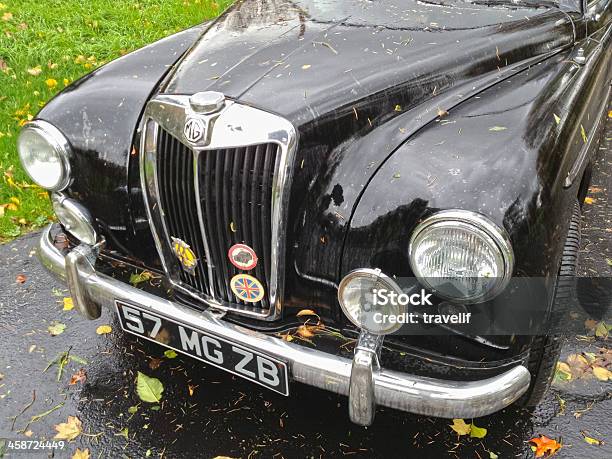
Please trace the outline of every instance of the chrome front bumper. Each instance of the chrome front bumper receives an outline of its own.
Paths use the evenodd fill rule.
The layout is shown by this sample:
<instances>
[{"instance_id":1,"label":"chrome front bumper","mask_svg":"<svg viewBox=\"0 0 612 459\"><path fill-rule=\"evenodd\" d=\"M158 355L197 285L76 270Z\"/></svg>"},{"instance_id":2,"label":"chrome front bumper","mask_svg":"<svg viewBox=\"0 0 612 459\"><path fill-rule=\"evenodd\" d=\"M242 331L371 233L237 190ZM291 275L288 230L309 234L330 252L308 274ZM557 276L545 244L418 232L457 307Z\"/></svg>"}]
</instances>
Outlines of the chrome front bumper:
<instances>
[{"instance_id":1,"label":"chrome front bumper","mask_svg":"<svg viewBox=\"0 0 612 459\"><path fill-rule=\"evenodd\" d=\"M99 317L101 307L113 307L115 300L128 301L161 316L165 316L228 340L241 343L270 356L287 362L292 380L349 396L349 411L352 421L362 425L372 424L376 405L381 405L412 413L447 418L474 418L494 413L516 401L528 388L531 375L524 366L517 366L497 376L477 381L449 381L402 373L380 368L376 354L381 342L366 336L359 340L353 360L305 347L229 323L206 311L201 312L140 290L95 270L95 254L90 247L81 245L65 256L53 245L50 225L43 231L39 245L38 256L47 269L68 283L75 305L84 316L91 319Z\"/></svg>"}]
</instances>

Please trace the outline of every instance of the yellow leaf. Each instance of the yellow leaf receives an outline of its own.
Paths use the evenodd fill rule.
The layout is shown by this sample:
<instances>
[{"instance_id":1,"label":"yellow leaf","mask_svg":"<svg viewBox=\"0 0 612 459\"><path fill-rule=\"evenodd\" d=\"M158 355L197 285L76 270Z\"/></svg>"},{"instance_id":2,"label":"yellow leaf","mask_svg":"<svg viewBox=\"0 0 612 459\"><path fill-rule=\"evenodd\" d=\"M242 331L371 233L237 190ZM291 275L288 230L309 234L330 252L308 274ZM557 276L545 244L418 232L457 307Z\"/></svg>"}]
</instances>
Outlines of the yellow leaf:
<instances>
[{"instance_id":1,"label":"yellow leaf","mask_svg":"<svg viewBox=\"0 0 612 459\"><path fill-rule=\"evenodd\" d=\"M302 70L303 69L305 70L310 68L312 66L309 64L305 64L302 66Z\"/></svg>"},{"instance_id":2,"label":"yellow leaf","mask_svg":"<svg viewBox=\"0 0 612 459\"><path fill-rule=\"evenodd\" d=\"M302 309L304 310L300 310L296 315L297 317L308 316L317 316L318 318L318 314L317 314L313 311L309 309Z\"/></svg>"},{"instance_id":3,"label":"yellow leaf","mask_svg":"<svg viewBox=\"0 0 612 459\"><path fill-rule=\"evenodd\" d=\"M74 307L73 301L71 297L66 297L64 298L63 299L63 310L65 311L69 311L73 309Z\"/></svg>"},{"instance_id":4,"label":"yellow leaf","mask_svg":"<svg viewBox=\"0 0 612 459\"><path fill-rule=\"evenodd\" d=\"M7 210L15 211L19 210L18 209L17 205L13 203L8 203L10 204L6 204L5 206Z\"/></svg>"},{"instance_id":5,"label":"yellow leaf","mask_svg":"<svg viewBox=\"0 0 612 459\"><path fill-rule=\"evenodd\" d=\"M51 89L56 87L57 86L57 82L55 79L49 78L51 79L47 79L45 82L47 86L47 87Z\"/></svg>"},{"instance_id":6,"label":"yellow leaf","mask_svg":"<svg viewBox=\"0 0 612 459\"><path fill-rule=\"evenodd\" d=\"M587 143L587 137L586 132L582 124L581 123L580 129L581 127L581 133L582 139L585 144Z\"/></svg>"},{"instance_id":7,"label":"yellow leaf","mask_svg":"<svg viewBox=\"0 0 612 459\"><path fill-rule=\"evenodd\" d=\"M88 448L84 449L86 450L80 450L78 447L71 459L89 459L90 457L90 452Z\"/></svg>"},{"instance_id":8,"label":"yellow leaf","mask_svg":"<svg viewBox=\"0 0 612 459\"><path fill-rule=\"evenodd\" d=\"M612 111L611 109L608 113L608 118L612 118Z\"/></svg>"},{"instance_id":9,"label":"yellow leaf","mask_svg":"<svg viewBox=\"0 0 612 459\"><path fill-rule=\"evenodd\" d=\"M586 197L584 200L584 203L587 204L594 204L596 201L596 199L590 197Z\"/></svg>"},{"instance_id":10,"label":"yellow leaf","mask_svg":"<svg viewBox=\"0 0 612 459\"><path fill-rule=\"evenodd\" d=\"M559 124L561 120L560 117L553 113L553 116L555 121L557 125Z\"/></svg>"},{"instance_id":11,"label":"yellow leaf","mask_svg":"<svg viewBox=\"0 0 612 459\"><path fill-rule=\"evenodd\" d=\"M316 335L311 331L311 327L304 325L302 325L297 329L296 333L303 338L310 338Z\"/></svg>"},{"instance_id":12,"label":"yellow leaf","mask_svg":"<svg viewBox=\"0 0 612 459\"><path fill-rule=\"evenodd\" d=\"M99 335L107 334L112 332L112 329L110 325L102 325L98 327L97 326L96 333Z\"/></svg>"},{"instance_id":13,"label":"yellow leaf","mask_svg":"<svg viewBox=\"0 0 612 459\"><path fill-rule=\"evenodd\" d=\"M10 197L9 200L10 201L15 204L18 205L20 204L20 200L16 197Z\"/></svg>"},{"instance_id":14,"label":"yellow leaf","mask_svg":"<svg viewBox=\"0 0 612 459\"><path fill-rule=\"evenodd\" d=\"M472 423L471 425L470 423L470 437L475 438L484 438L487 434L487 429L485 428L478 427Z\"/></svg>"},{"instance_id":15,"label":"yellow leaf","mask_svg":"<svg viewBox=\"0 0 612 459\"><path fill-rule=\"evenodd\" d=\"M64 77L63 82L64 86L68 86L70 83L69 79L65 78Z\"/></svg>"},{"instance_id":16,"label":"yellow leaf","mask_svg":"<svg viewBox=\"0 0 612 459\"><path fill-rule=\"evenodd\" d=\"M464 420L462 419L453 419L453 424L449 427L454 431L460 436L469 434L471 430L471 425L466 424Z\"/></svg>"},{"instance_id":17,"label":"yellow leaf","mask_svg":"<svg viewBox=\"0 0 612 459\"><path fill-rule=\"evenodd\" d=\"M60 440L65 440L72 441L81 434L82 430L82 424L80 420L75 416L68 416L67 422L58 424L54 426L55 430L58 432L54 438Z\"/></svg>"},{"instance_id":18,"label":"yellow leaf","mask_svg":"<svg viewBox=\"0 0 612 459\"><path fill-rule=\"evenodd\" d=\"M399 105L395 105L394 110L398 112L401 112L402 110L402 109L401 105L397 104Z\"/></svg>"},{"instance_id":19,"label":"yellow leaf","mask_svg":"<svg viewBox=\"0 0 612 459\"><path fill-rule=\"evenodd\" d=\"M591 445L602 446L604 445L604 441L593 438L586 435L586 432L582 431L581 430L581 434L586 442Z\"/></svg>"},{"instance_id":20,"label":"yellow leaf","mask_svg":"<svg viewBox=\"0 0 612 459\"><path fill-rule=\"evenodd\" d=\"M611 372L605 368L599 366L595 366L591 369L596 378L601 381L607 381L612 378L612 372Z\"/></svg>"}]
</instances>

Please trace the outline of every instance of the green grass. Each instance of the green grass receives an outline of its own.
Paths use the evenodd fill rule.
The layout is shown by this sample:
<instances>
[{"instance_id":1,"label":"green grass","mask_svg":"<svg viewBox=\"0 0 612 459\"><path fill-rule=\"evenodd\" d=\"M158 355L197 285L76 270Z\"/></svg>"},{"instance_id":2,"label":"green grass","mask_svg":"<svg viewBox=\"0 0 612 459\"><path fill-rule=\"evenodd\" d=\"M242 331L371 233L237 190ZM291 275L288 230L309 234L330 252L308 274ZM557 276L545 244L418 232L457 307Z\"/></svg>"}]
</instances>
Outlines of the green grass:
<instances>
[{"instance_id":1,"label":"green grass","mask_svg":"<svg viewBox=\"0 0 612 459\"><path fill-rule=\"evenodd\" d=\"M229 4L229 0L78 0L0 0L0 242L9 240L43 225L54 217L45 191L31 184L20 164L16 150L16 140L20 127L35 115L45 102L71 82L111 60L163 37L192 26L218 14Z\"/></svg>"}]
</instances>

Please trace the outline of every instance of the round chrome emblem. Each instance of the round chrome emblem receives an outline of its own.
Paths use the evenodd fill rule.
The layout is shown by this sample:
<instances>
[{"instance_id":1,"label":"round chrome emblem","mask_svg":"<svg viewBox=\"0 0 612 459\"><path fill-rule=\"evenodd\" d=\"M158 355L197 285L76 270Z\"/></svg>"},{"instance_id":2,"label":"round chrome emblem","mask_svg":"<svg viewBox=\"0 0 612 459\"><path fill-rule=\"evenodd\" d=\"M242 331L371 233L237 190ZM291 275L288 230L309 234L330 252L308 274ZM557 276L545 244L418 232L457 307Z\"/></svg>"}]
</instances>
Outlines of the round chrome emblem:
<instances>
[{"instance_id":1,"label":"round chrome emblem","mask_svg":"<svg viewBox=\"0 0 612 459\"><path fill-rule=\"evenodd\" d=\"M184 135L187 140L192 143L196 143L203 138L206 130L204 121L198 118L191 117L187 119L184 129Z\"/></svg>"}]
</instances>

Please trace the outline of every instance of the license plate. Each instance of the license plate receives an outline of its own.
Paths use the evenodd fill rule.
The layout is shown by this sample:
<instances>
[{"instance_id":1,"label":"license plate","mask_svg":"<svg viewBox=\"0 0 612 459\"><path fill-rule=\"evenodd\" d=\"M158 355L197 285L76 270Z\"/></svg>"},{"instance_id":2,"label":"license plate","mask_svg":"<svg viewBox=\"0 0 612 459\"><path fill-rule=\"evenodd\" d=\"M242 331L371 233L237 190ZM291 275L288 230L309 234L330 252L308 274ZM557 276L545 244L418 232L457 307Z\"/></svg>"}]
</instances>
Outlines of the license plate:
<instances>
[{"instance_id":1,"label":"license plate","mask_svg":"<svg viewBox=\"0 0 612 459\"><path fill-rule=\"evenodd\" d=\"M143 310L136 306L117 301L115 303L122 329L127 332L144 338L246 379L286 396L289 395L287 363L266 355L245 346L196 329L168 318Z\"/></svg>"}]
</instances>

